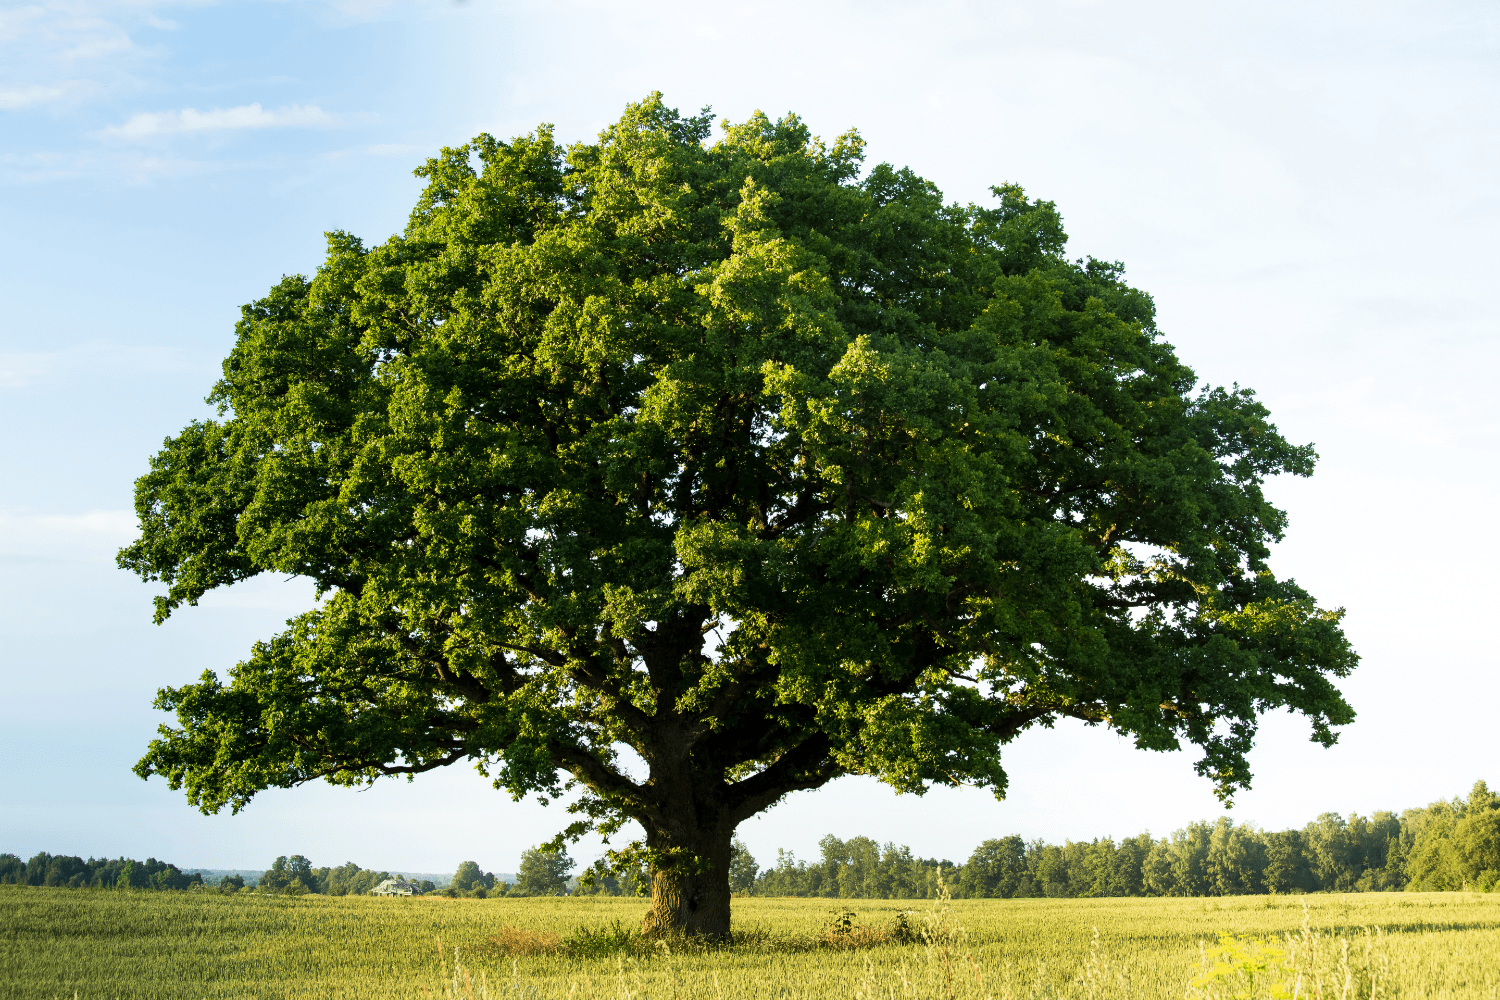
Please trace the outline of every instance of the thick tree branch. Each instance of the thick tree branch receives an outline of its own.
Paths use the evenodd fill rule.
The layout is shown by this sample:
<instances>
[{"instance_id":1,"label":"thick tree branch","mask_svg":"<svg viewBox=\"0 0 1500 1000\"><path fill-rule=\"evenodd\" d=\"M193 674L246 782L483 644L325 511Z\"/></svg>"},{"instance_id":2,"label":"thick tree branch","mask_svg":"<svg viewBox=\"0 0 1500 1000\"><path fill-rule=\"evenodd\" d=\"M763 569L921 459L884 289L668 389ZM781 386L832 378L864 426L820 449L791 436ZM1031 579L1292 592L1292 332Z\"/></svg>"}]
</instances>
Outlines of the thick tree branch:
<instances>
[{"instance_id":1,"label":"thick tree branch","mask_svg":"<svg viewBox=\"0 0 1500 1000\"><path fill-rule=\"evenodd\" d=\"M838 776L842 770L832 756L832 740L824 733L813 734L782 755L767 768L742 780L729 785L724 796L728 814L736 823L763 810L789 792L817 788Z\"/></svg>"}]
</instances>

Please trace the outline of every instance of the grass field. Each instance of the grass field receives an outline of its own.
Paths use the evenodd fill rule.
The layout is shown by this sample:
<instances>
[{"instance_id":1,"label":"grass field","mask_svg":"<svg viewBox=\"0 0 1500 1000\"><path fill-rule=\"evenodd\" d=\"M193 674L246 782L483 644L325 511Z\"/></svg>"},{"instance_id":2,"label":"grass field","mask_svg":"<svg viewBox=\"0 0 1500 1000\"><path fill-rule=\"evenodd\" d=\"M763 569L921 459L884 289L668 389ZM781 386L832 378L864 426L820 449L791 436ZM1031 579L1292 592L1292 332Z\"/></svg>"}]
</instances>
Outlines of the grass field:
<instances>
[{"instance_id":1,"label":"grass field","mask_svg":"<svg viewBox=\"0 0 1500 1000\"><path fill-rule=\"evenodd\" d=\"M612 943L606 928L638 926L645 902L614 898L468 900L230 896L182 893L126 893L0 886L0 997L94 1000L202 1000L228 998L351 1000L459 996L652 1000L656 998L969 997L1271 997L1283 983L1286 997L1369 997L1372 973L1377 996L1492 999L1500 995L1500 894L1374 894L1198 899L1007 900L953 902L946 913L925 902L801 899L736 899L735 928L748 942L715 950ZM917 907L913 926L929 933L915 943L859 944L883 933L906 907ZM853 933L825 938L832 914L846 905L855 915ZM455 950L465 976L454 991ZM1239 939L1222 948L1221 934Z\"/></svg>"}]
</instances>

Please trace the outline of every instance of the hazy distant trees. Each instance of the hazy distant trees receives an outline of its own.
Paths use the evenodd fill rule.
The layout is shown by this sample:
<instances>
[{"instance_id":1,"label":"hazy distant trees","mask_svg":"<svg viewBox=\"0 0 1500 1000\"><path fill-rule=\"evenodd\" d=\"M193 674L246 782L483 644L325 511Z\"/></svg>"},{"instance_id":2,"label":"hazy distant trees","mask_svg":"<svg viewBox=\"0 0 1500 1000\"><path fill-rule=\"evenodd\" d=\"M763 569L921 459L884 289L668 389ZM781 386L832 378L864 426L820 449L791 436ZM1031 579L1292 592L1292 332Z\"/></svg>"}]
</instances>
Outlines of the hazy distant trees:
<instances>
[{"instance_id":1,"label":"hazy distant trees","mask_svg":"<svg viewBox=\"0 0 1500 1000\"><path fill-rule=\"evenodd\" d=\"M391 876L389 872L365 869L351 861L337 867L321 868L312 869L312 876L318 888L312 890L321 894L335 896L368 894L372 889Z\"/></svg>"},{"instance_id":2,"label":"hazy distant trees","mask_svg":"<svg viewBox=\"0 0 1500 1000\"><path fill-rule=\"evenodd\" d=\"M816 863L799 862L789 851L779 851L777 864L759 875L750 891L757 894L851 898L929 898L941 875L955 897L980 898L1138 896L1211 896L1322 891L1447 890L1500 891L1500 797L1480 781L1466 800L1441 801L1399 815L1380 811L1369 817L1324 813L1300 830L1268 832L1221 817L1215 823L1197 822L1158 840L1146 834L1116 842L1109 838L1058 845L1011 836L982 842L962 867L947 861L913 858L909 849L859 836L846 841L830 836L820 841L821 857Z\"/></svg>"},{"instance_id":3,"label":"hazy distant trees","mask_svg":"<svg viewBox=\"0 0 1500 1000\"><path fill-rule=\"evenodd\" d=\"M323 887L315 876L311 862L302 855L278 856L271 868L264 873L259 880L258 887L263 891L293 895L319 892Z\"/></svg>"},{"instance_id":4,"label":"hazy distant trees","mask_svg":"<svg viewBox=\"0 0 1500 1000\"><path fill-rule=\"evenodd\" d=\"M478 893L482 896L495 888L496 879L494 874L482 871L477 862L471 861L461 862L449 884L449 889L457 893Z\"/></svg>"},{"instance_id":5,"label":"hazy distant trees","mask_svg":"<svg viewBox=\"0 0 1500 1000\"><path fill-rule=\"evenodd\" d=\"M575 866L575 862L567 855L565 848L554 851L531 848L522 853L515 886L511 890L512 894L532 896L553 896L566 894L568 875Z\"/></svg>"},{"instance_id":6,"label":"hazy distant trees","mask_svg":"<svg viewBox=\"0 0 1500 1000\"><path fill-rule=\"evenodd\" d=\"M389 872L365 869L351 861L341 866L315 868L307 858L301 855L279 856L270 868L263 873L253 888L257 892L287 895L317 894L335 896L367 894L376 886L392 876Z\"/></svg>"},{"instance_id":7,"label":"hazy distant trees","mask_svg":"<svg viewBox=\"0 0 1500 1000\"><path fill-rule=\"evenodd\" d=\"M459 891L469 891L478 883L485 888L493 887L493 875L485 885L485 874L477 863L473 861L465 861L460 863L453 877L450 881L450 887Z\"/></svg>"}]
</instances>

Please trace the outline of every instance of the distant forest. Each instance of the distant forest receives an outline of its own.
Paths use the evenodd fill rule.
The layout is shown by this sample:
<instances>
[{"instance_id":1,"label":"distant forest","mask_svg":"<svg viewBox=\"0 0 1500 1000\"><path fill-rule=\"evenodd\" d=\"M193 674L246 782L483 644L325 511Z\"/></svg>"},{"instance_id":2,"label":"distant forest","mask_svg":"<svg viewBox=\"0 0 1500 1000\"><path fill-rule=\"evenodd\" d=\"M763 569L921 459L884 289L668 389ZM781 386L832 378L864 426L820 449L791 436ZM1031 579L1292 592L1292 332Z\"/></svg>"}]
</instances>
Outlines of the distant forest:
<instances>
[{"instance_id":1,"label":"distant forest","mask_svg":"<svg viewBox=\"0 0 1500 1000\"><path fill-rule=\"evenodd\" d=\"M962 866L945 860L913 858L909 848L858 836L844 842L830 835L821 841L821 857L809 864L782 850L775 866L762 872L747 855L737 855L731 879L734 889L756 895L855 898L929 898L936 893L939 874L955 898L1154 896L1203 896L1330 891L1500 891L1500 797L1480 781L1467 798L1440 802L1399 814L1376 812L1369 818L1326 813L1300 829L1269 832L1223 819L1194 823L1159 841L1146 833L1117 842L1109 838L1054 845L1013 836L984 841Z\"/></svg>"},{"instance_id":2,"label":"distant forest","mask_svg":"<svg viewBox=\"0 0 1500 1000\"><path fill-rule=\"evenodd\" d=\"M84 860L74 856L51 855L42 851L27 862L10 853L0 854L0 884L15 884L77 888L130 888L150 890L185 890L204 887L204 880L200 874L185 874L176 866L150 858L143 862L125 858Z\"/></svg>"},{"instance_id":3,"label":"distant forest","mask_svg":"<svg viewBox=\"0 0 1500 1000\"><path fill-rule=\"evenodd\" d=\"M1154 896L1203 896L1332 891L1500 891L1500 797L1480 781L1467 796L1400 813L1378 812L1369 817L1325 813L1301 829L1268 832L1227 819L1194 823L1158 841L1146 833L1117 842L1110 838L1054 844L1012 836L983 841L964 864L913 856L910 848L859 836L846 840L824 836L817 861L800 861L787 851L778 851L777 864L764 870L737 840L729 878L734 891L753 895L880 899L918 899L936 896L940 878L955 898ZM238 875L212 883L155 859L89 859L40 853L26 862L12 854L0 854L0 884L152 890L249 891ZM584 894L633 895L646 881L629 875L584 885L566 875L574 864L565 854L525 851L515 885L505 883L467 860L442 892L466 896ZM304 856L281 857L262 875L254 891L284 894L363 895L392 875L349 864L315 869ZM437 890L432 881L423 881L421 892Z\"/></svg>"},{"instance_id":4,"label":"distant forest","mask_svg":"<svg viewBox=\"0 0 1500 1000\"><path fill-rule=\"evenodd\" d=\"M186 874L176 866L151 858L144 862L128 859L89 859L41 852L25 862L14 854L0 853L0 884L84 888L157 890L236 891L246 888L246 879L234 874L211 883L196 872ZM335 868L314 868L301 855L277 858L272 867L259 875L258 886L262 891L289 894L318 893L330 895L365 894L392 874L364 869L352 863ZM421 888L430 891L435 885L424 881Z\"/></svg>"}]
</instances>

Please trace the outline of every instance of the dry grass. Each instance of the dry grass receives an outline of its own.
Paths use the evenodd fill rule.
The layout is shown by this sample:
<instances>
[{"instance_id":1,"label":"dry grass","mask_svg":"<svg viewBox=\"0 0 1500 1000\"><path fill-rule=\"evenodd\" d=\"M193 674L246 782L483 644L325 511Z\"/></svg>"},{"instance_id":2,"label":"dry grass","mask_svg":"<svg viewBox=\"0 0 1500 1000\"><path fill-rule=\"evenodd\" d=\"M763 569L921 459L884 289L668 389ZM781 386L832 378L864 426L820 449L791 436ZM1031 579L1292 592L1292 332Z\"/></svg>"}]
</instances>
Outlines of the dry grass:
<instances>
[{"instance_id":1,"label":"dry grass","mask_svg":"<svg viewBox=\"0 0 1500 1000\"><path fill-rule=\"evenodd\" d=\"M562 938L560 934L502 926L499 933L488 939L494 953L507 957L519 957L557 954L561 949Z\"/></svg>"}]
</instances>

